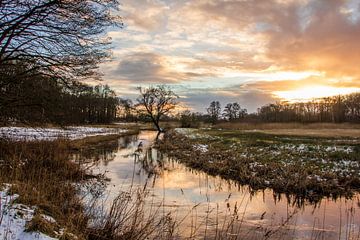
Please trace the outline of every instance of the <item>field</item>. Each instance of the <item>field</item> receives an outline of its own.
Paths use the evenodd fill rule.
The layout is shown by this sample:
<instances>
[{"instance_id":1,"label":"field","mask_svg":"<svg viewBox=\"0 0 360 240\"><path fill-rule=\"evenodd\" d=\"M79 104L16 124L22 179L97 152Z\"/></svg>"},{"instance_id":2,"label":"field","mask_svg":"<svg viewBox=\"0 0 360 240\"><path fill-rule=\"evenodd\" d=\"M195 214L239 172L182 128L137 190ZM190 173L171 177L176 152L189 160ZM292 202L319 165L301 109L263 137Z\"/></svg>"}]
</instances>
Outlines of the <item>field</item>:
<instances>
[{"instance_id":1,"label":"field","mask_svg":"<svg viewBox=\"0 0 360 240\"><path fill-rule=\"evenodd\" d=\"M352 125L344 125L334 129L322 127L308 126L300 125L296 128L289 129L289 125L278 125L274 128L267 125L258 125L256 129L242 125L242 130L230 129L229 124L227 129L215 127L214 129L178 129L165 135L164 139L158 146L161 150L166 152L172 157L177 159L190 167L202 170L213 175L219 175L225 178L236 180L243 184L249 185L253 190L271 188L276 192L290 194L300 201L305 200L315 202L325 196L335 198L339 196L350 196L360 190L360 168L359 159L360 149L359 128L351 129Z\"/></svg>"}]
</instances>

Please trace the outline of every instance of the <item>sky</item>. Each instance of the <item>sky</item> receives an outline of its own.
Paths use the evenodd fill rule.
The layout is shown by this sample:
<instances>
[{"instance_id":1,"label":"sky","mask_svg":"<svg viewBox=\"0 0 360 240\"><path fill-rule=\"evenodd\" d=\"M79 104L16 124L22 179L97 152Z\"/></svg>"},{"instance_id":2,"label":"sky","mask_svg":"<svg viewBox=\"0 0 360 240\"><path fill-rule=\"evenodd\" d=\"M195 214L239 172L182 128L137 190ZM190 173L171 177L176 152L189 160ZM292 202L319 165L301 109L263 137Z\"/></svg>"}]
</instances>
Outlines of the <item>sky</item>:
<instances>
[{"instance_id":1,"label":"sky","mask_svg":"<svg viewBox=\"0 0 360 240\"><path fill-rule=\"evenodd\" d=\"M147 87L151 85L167 84L179 95L182 105L194 111L204 112L211 101L218 100L224 106L230 102L238 102L250 112L254 112L259 106L278 101L301 101L314 98L360 91L360 0L121 0L120 13L123 19L124 29L111 29L106 33L112 40L112 60L101 65L100 69L104 76L104 83L108 84L123 98L135 99L138 94L136 87Z\"/></svg>"}]
</instances>

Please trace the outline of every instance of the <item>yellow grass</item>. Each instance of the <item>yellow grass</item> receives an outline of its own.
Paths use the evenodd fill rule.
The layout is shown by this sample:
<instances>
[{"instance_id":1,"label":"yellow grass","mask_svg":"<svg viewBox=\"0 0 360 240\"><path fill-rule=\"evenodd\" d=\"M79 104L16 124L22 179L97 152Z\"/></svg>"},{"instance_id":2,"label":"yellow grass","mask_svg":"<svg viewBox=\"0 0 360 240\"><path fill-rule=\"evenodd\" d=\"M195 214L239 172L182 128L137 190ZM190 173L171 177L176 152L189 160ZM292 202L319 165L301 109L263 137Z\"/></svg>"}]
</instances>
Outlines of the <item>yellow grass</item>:
<instances>
[{"instance_id":1,"label":"yellow grass","mask_svg":"<svg viewBox=\"0 0 360 240\"><path fill-rule=\"evenodd\" d=\"M246 132L254 131L261 132L269 134L282 135L308 136L321 137L343 137L360 138L360 124L353 124L345 123L341 124L327 123L314 123L310 124L294 123L230 123L219 123L212 128L231 130L243 130Z\"/></svg>"},{"instance_id":2,"label":"yellow grass","mask_svg":"<svg viewBox=\"0 0 360 240\"><path fill-rule=\"evenodd\" d=\"M298 136L302 136L323 137L338 138L345 137L356 138L360 138L360 129L267 129L263 130L259 130L259 132L261 132L269 134L280 135ZM244 130L247 131L252 131L250 130Z\"/></svg>"}]
</instances>

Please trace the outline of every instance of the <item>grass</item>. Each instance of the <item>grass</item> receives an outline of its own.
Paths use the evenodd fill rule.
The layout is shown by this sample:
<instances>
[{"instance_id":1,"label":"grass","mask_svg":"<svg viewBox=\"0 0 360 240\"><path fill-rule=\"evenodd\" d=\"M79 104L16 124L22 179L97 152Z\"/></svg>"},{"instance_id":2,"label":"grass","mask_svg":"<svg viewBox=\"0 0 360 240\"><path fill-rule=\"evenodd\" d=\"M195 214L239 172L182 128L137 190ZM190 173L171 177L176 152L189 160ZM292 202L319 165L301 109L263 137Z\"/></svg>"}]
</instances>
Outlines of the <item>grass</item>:
<instances>
[{"instance_id":1,"label":"grass","mask_svg":"<svg viewBox=\"0 0 360 240\"><path fill-rule=\"evenodd\" d=\"M89 137L82 140L69 141L62 139L51 142L46 141L30 142L11 142L0 139L0 183L12 183L11 193L19 193L16 202L37 207L36 215L27 226L27 231L40 231L52 236L58 236L59 229L63 229L62 240L75 239L116 239L174 239L179 223L173 221L170 214L160 214L159 205L149 206L153 211L147 212L145 204L149 196L144 188L120 193L108 211L90 211L79 194L78 184L91 177L82 164L72 160L75 154L81 155L86 159L97 160L93 158L104 151L113 151L117 149L119 135ZM325 151L329 147L333 147L335 138L302 137L268 134L261 132L246 132L239 130L209 130L197 130L196 138L188 137L171 132L166 134L163 141L159 143L158 148L191 167L203 170L211 174L237 180L241 183L248 184L255 190L272 187L279 193L283 192L297 195L301 199L316 201L325 196L350 195L360 187L357 164L360 148L357 142L347 138L343 138L335 142L340 151ZM242 219L234 210L234 215L229 216L227 222L217 222L215 233L209 230L205 235L210 239L234 239L244 233L241 227ZM260 234L266 238L276 238L276 230L263 228ZM208 152L194 149L195 144L203 144L208 146ZM47 222L43 217L43 213L56 219L56 223ZM213 224L206 217L204 225ZM353 150L349 153L342 151L349 147ZM194 225L194 239L198 227ZM133 134L137 131L124 133L124 135ZM331 172L337 168L339 172Z\"/></svg>"},{"instance_id":2,"label":"grass","mask_svg":"<svg viewBox=\"0 0 360 240\"><path fill-rule=\"evenodd\" d=\"M117 134L101 135L91 136L80 139L72 140L71 143L71 147L75 150L92 147L100 147L105 144L108 144L109 142L116 141L121 137L135 135L139 133L139 129L135 128L122 133Z\"/></svg>"},{"instance_id":3,"label":"grass","mask_svg":"<svg viewBox=\"0 0 360 240\"><path fill-rule=\"evenodd\" d=\"M213 129L234 130L240 130L254 132L254 131L262 133L277 135L298 136L321 137L332 137L337 138L341 137L360 138L360 124L356 124L344 123L340 124L330 123L310 123L306 124L298 123L232 123L226 122L217 124L212 127Z\"/></svg>"},{"instance_id":4,"label":"grass","mask_svg":"<svg viewBox=\"0 0 360 240\"><path fill-rule=\"evenodd\" d=\"M144 188L130 188L129 190L120 192L118 196L113 201L109 210L104 215L98 214L98 215L94 222L94 226L89 234L88 239L101 240L106 240L110 239L119 240L125 240L130 239L134 240L153 239L172 239L175 226L169 214L165 215L161 215L161 205L158 206L154 203L147 207L145 199L150 197L148 191L145 186Z\"/></svg>"},{"instance_id":5,"label":"grass","mask_svg":"<svg viewBox=\"0 0 360 240\"><path fill-rule=\"evenodd\" d=\"M35 232L35 231L43 233L51 237L57 237L57 235L56 233L60 231L60 227L59 226L56 222L52 222L48 221L44 218L42 214L38 213L40 212L38 210L33 217L32 220L27 223L26 227L26 231L31 232Z\"/></svg>"},{"instance_id":6,"label":"grass","mask_svg":"<svg viewBox=\"0 0 360 240\"><path fill-rule=\"evenodd\" d=\"M360 174L359 153L360 146L358 142L345 138L338 139L309 136L289 136L269 134L261 132L251 132L240 130L221 130L210 129L206 130L196 130L187 136L173 132L167 133L162 141L158 145L159 150L165 152L190 167L202 170L212 175L219 175L225 178L236 180L242 184L249 185L253 190L271 188L278 193L292 194L298 202L308 201L315 202L326 196L335 198L339 196L350 196L360 190ZM209 146L206 151L201 151L196 148L198 144Z\"/></svg>"},{"instance_id":7,"label":"grass","mask_svg":"<svg viewBox=\"0 0 360 240\"><path fill-rule=\"evenodd\" d=\"M257 129L261 130L270 129L360 129L360 124L346 123L300 123L296 122L284 123L258 123L236 122L223 122L217 124L212 127L215 128L219 128L231 130L252 130Z\"/></svg>"},{"instance_id":8,"label":"grass","mask_svg":"<svg viewBox=\"0 0 360 240\"><path fill-rule=\"evenodd\" d=\"M112 151L117 148L119 135L89 137L81 140L70 141L63 139L52 141L11 141L0 138L0 184L5 183L12 184L8 194L18 194L15 203L31 206L36 206L36 213L26 227L27 231L39 231L53 237L60 237L60 239L95 239L155 239L158 233L157 224L165 222L165 218L159 218L155 215L141 215L145 200L145 194L138 193L135 200L127 200L126 195L121 195L114 201L112 210L108 212L102 207L103 212L93 212L89 210L90 207L79 194L79 184L90 178L96 177L89 174L84 166L76 161L72 161L74 154L92 154L100 149L108 148ZM89 225L98 215L103 216L102 221ZM57 223L52 223L43 218L43 214L55 219ZM137 133L133 131L122 134L122 136ZM119 219L123 219L123 224L119 224ZM96 194L91 193L84 193L94 195L96 201Z\"/></svg>"},{"instance_id":9,"label":"grass","mask_svg":"<svg viewBox=\"0 0 360 240\"><path fill-rule=\"evenodd\" d=\"M83 239L83 233L86 228L88 217L83 214L83 206L76 194L76 190L72 183L81 180L85 174L79 165L69 160L69 141L61 140L50 142L43 141L37 142L11 142L0 139L0 154L3 160L0 169L0 182L13 184L9 192L12 194L16 193L20 195L15 202L31 206L38 206L39 210L56 219L61 226ZM30 224L29 229L33 229L36 226L41 226L39 219L35 216L33 224Z\"/></svg>"}]
</instances>

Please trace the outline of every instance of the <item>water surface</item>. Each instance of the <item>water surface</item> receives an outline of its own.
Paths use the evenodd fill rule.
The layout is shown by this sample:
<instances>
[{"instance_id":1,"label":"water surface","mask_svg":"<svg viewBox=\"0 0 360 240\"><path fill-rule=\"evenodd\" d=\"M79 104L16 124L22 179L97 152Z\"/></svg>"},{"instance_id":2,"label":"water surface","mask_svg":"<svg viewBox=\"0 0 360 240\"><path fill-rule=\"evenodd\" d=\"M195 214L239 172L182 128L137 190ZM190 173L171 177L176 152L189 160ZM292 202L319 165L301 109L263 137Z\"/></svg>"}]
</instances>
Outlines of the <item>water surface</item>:
<instances>
[{"instance_id":1,"label":"water surface","mask_svg":"<svg viewBox=\"0 0 360 240\"><path fill-rule=\"evenodd\" d=\"M95 163L92 168L94 172L105 173L110 180L106 190L108 194L107 202L110 202L121 191L146 185L150 192L147 198L149 204L155 205L162 209L159 214L172 213L172 217L180 223L177 233L179 237L188 237L193 234L198 238L212 238L215 232L221 230L238 234L244 239L274 238L291 239L360 239L360 207L358 195L350 199L341 198L336 200L324 199L319 203L315 204L305 203L300 205L285 196L275 195L271 189L256 192L250 191L247 186L240 186L234 182L211 176L203 172L189 169L175 160L169 159L152 147L153 142L157 133L152 131L142 131L139 135L122 137L115 143L98 150L101 154L96 157ZM225 224L230 222L234 220L233 229L227 229ZM140 143L142 151L138 151Z\"/></svg>"}]
</instances>

